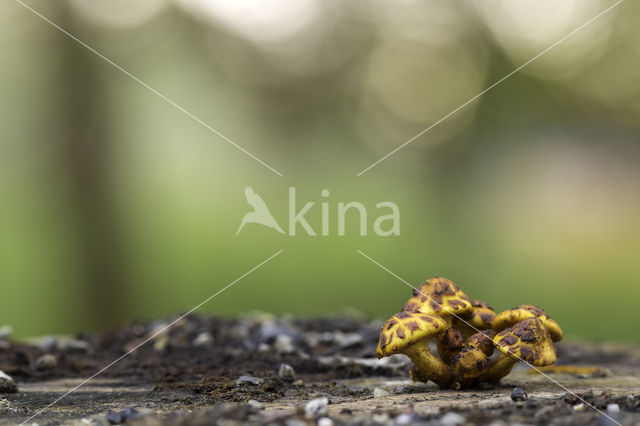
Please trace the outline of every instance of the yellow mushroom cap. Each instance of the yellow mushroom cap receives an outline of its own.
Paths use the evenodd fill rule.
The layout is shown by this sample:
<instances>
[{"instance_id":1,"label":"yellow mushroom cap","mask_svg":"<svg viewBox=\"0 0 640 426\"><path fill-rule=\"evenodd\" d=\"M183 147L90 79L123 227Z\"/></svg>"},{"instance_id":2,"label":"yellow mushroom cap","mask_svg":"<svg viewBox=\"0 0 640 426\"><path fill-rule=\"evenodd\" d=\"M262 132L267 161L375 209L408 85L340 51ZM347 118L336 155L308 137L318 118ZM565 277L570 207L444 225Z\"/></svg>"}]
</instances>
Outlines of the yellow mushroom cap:
<instances>
[{"instance_id":1,"label":"yellow mushroom cap","mask_svg":"<svg viewBox=\"0 0 640 426\"><path fill-rule=\"evenodd\" d=\"M446 331L447 327L447 323L437 315L433 315L416 312L401 312L392 316L383 326L376 351L376 356L380 358L397 353L402 353L403 349L424 339L430 339Z\"/></svg>"},{"instance_id":2,"label":"yellow mushroom cap","mask_svg":"<svg viewBox=\"0 0 640 426\"><path fill-rule=\"evenodd\" d=\"M413 296L404 306L402 310L406 312L418 312L440 316L457 315L473 310L471 301L467 295L456 285L451 281L445 278L431 278L423 284L416 290L413 291Z\"/></svg>"},{"instance_id":3,"label":"yellow mushroom cap","mask_svg":"<svg viewBox=\"0 0 640 426\"><path fill-rule=\"evenodd\" d=\"M492 307L481 301L472 301L473 309L459 316L462 319L454 318L453 321L454 326L463 324L467 327L477 330L482 330L491 329L495 318L496 314Z\"/></svg>"},{"instance_id":4,"label":"yellow mushroom cap","mask_svg":"<svg viewBox=\"0 0 640 426\"><path fill-rule=\"evenodd\" d=\"M555 321L540 308L533 305L520 305L520 306L503 312L497 315L493 321L492 328L494 331L499 332L523 320L534 317L538 318L548 330L551 337L554 342L560 341L562 339L563 335L562 331L557 322Z\"/></svg>"},{"instance_id":5,"label":"yellow mushroom cap","mask_svg":"<svg viewBox=\"0 0 640 426\"><path fill-rule=\"evenodd\" d=\"M535 366L546 366L554 363L557 357L554 345L547 329L539 318L533 317L519 322L513 326L498 333L493 340L498 350L507 355L513 356L519 360L523 360Z\"/></svg>"},{"instance_id":6,"label":"yellow mushroom cap","mask_svg":"<svg viewBox=\"0 0 640 426\"><path fill-rule=\"evenodd\" d=\"M469 379L477 377L482 372L488 368L488 360L487 355L482 352L481 350L473 348L465 348L455 357L452 363L454 367L454 371L457 376L462 379Z\"/></svg>"}]
</instances>

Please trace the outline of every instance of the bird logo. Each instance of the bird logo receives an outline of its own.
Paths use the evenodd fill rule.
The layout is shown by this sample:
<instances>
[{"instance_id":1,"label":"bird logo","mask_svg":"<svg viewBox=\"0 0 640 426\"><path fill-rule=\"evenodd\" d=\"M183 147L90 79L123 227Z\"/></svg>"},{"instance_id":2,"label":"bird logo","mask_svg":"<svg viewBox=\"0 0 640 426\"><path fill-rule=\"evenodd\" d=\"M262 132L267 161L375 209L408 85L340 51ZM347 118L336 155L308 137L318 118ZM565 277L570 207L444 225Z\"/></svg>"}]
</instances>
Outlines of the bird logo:
<instances>
[{"instance_id":1,"label":"bird logo","mask_svg":"<svg viewBox=\"0 0 640 426\"><path fill-rule=\"evenodd\" d=\"M240 227L236 233L237 236L245 225L251 223L255 223L263 225L276 230L281 234L285 233L271 214L263 199L252 189L254 188L247 186L244 191L247 202L254 210L244 215L241 221Z\"/></svg>"}]
</instances>

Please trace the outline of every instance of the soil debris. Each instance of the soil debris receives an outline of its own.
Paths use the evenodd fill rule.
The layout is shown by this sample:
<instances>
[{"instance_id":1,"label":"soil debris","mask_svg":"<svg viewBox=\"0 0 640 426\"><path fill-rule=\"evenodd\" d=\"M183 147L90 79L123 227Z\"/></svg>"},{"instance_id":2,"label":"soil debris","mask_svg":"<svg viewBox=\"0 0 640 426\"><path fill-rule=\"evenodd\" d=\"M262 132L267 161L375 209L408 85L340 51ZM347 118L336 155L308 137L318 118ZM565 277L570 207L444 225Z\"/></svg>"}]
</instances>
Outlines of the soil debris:
<instances>
[{"instance_id":1,"label":"soil debris","mask_svg":"<svg viewBox=\"0 0 640 426\"><path fill-rule=\"evenodd\" d=\"M183 425L207 425L213 423L295 426L299 424L347 425L462 424L488 425L496 422L563 425L599 425L608 420L602 412L625 425L640 423L640 349L635 346L592 345L570 342L558 344L558 370L547 373L578 395L569 393L539 374L529 374L526 368L516 368L500 385L467 391L439 390L433 383L412 383L407 372L411 364L401 355L376 360L374 355L381 323L357 317L331 317L315 319L297 319L260 314L238 318L188 316L144 346L34 419L40 426L93 424L103 426L122 420L127 425L154 426ZM0 396L0 425L20 423L173 320L139 323L108 332L84 334L68 337L51 337L23 343L4 338L7 348L0 350L0 369L10 376L20 392ZM609 371L607 375L589 374L586 378L567 371L578 362ZM531 398L512 402L513 388L519 388Z\"/></svg>"},{"instance_id":2,"label":"soil debris","mask_svg":"<svg viewBox=\"0 0 640 426\"><path fill-rule=\"evenodd\" d=\"M2 371L0 369L0 394L15 393L17 392L17 387L14 379Z\"/></svg>"}]
</instances>

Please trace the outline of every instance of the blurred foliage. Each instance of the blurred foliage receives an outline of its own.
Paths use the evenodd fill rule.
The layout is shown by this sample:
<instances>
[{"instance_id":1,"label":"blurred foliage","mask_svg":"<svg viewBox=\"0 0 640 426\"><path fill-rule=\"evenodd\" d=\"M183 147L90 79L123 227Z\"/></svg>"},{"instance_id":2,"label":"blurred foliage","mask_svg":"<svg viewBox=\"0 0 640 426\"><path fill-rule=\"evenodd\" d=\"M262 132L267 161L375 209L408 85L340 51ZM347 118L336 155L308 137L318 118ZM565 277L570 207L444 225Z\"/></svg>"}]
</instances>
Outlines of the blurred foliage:
<instances>
[{"instance_id":1,"label":"blurred foliage","mask_svg":"<svg viewBox=\"0 0 640 426\"><path fill-rule=\"evenodd\" d=\"M12 324L18 336L86 330L186 311L281 248L285 252L201 308L205 313L232 314L255 310L311 316L351 309L383 318L396 312L410 295L409 288L355 252L358 248L416 286L434 274L451 278L471 296L502 310L526 302L544 307L563 327L567 336L597 339L638 340L626 327L638 317L630 302L640 296L640 154L639 3L625 2L360 177L356 174L613 3L605 0L533 1L495 0L464 2L275 0L270 2L213 0L59 1L32 0L28 4L285 175L277 176L15 2L0 4L2 30L0 177L0 324ZM347 236L289 237L255 225L234 236L241 218L249 209L242 189L252 184L282 224L286 223L288 186L296 186L299 202L322 202L321 189L328 188L334 227L337 201L362 201L373 215L378 201L394 201L401 209L401 237L358 236L355 224ZM308 219L318 227L320 207L316 204Z\"/></svg>"}]
</instances>

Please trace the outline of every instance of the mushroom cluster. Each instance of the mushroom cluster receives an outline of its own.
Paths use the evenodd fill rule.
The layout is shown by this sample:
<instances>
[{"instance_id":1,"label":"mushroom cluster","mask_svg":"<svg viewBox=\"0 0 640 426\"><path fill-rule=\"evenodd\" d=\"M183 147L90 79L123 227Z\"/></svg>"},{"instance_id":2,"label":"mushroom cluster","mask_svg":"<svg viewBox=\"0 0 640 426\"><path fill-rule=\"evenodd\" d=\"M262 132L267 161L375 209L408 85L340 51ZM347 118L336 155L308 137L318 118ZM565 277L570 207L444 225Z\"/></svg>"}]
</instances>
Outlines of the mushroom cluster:
<instances>
[{"instance_id":1,"label":"mushroom cluster","mask_svg":"<svg viewBox=\"0 0 640 426\"><path fill-rule=\"evenodd\" d=\"M534 366L548 366L556 361L556 351L553 343L562 339L562 331L558 324L541 309L532 305L522 305L498 314L487 303L472 300L456 285L448 279L436 277L428 280L417 289L401 311L387 320L380 335L376 356L380 358L396 354L404 354L414 362L409 372L414 381L432 381L442 388L460 389L476 387L481 383L497 384L520 360ZM434 340L438 356L431 352L429 344ZM499 350L494 354L494 347Z\"/></svg>"}]
</instances>

